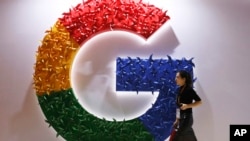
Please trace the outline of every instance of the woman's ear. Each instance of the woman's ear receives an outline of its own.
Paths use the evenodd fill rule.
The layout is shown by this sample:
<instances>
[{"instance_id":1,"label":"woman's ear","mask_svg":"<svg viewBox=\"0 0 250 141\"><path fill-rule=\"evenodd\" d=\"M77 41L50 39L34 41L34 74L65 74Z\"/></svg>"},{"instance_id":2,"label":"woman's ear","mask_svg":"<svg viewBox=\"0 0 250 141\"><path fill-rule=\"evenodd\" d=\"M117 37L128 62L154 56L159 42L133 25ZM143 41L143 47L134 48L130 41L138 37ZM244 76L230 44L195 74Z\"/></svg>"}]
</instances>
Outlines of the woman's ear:
<instances>
[{"instance_id":1,"label":"woman's ear","mask_svg":"<svg viewBox=\"0 0 250 141\"><path fill-rule=\"evenodd\" d=\"M184 84L185 86L186 82L186 78L183 78Z\"/></svg>"}]
</instances>

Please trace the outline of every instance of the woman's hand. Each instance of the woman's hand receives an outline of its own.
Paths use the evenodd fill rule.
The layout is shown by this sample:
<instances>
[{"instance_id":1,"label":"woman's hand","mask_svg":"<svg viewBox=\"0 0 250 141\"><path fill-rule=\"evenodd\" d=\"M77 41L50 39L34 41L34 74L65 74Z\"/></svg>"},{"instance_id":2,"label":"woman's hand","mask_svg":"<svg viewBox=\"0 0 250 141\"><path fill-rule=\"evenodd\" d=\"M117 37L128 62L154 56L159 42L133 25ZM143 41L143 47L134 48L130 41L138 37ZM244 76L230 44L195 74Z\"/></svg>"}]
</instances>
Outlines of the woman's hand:
<instances>
[{"instance_id":1,"label":"woman's hand","mask_svg":"<svg viewBox=\"0 0 250 141\"><path fill-rule=\"evenodd\" d=\"M181 110L185 110L191 107L188 106L188 104L181 103L182 106L180 108Z\"/></svg>"},{"instance_id":2,"label":"woman's hand","mask_svg":"<svg viewBox=\"0 0 250 141\"><path fill-rule=\"evenodd\" d=\"M174 123L173 122L173 127L176 128L177 128L179 123L179 119L176 119Z\"/></svg>"},{"instance_id":3,"label":"woman's hand","mask_svg":"<svg viewBox=\"0 0 250 141\"><path fill-rule=\"evenodd\" d=\"M185 109L196 107L202 104L202 101L196 101L193 103L189 104L181 103L181 105L180 109L183 110L187 110Z\"/></svg>"}]
</instances>

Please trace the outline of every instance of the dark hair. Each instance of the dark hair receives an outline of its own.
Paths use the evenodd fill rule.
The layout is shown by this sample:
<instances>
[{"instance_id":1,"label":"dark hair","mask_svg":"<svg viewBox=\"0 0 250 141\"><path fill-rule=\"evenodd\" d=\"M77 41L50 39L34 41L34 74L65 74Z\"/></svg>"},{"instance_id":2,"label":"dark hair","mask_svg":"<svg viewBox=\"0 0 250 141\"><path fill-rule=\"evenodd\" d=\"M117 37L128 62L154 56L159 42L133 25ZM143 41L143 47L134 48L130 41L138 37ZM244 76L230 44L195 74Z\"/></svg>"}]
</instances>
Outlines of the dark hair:
<instances>
[{"instance_id":1,"label":"dark hair","mask_svg":"<svg viewBox=\"0 0 250 141\"><path fill-rule=\"evenodd\" d=\"M177 72L177 74L178 72L181 78L185 78L186 79L185 84L187 87L193 87L193 81L190 73L184 70L181 70Z\"/></svg>"}]
</instances>

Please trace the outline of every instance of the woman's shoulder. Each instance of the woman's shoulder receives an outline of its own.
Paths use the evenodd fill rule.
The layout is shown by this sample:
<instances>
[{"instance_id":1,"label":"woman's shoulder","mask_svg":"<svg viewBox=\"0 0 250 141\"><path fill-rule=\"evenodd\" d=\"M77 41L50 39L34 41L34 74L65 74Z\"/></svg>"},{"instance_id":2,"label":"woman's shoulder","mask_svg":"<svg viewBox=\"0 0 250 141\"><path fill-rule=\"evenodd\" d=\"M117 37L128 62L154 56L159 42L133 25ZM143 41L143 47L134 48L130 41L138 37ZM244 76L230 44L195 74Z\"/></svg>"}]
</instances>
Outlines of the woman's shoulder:
<instances>
[{"instance_id":1,"label":"woman's shoulder","mask_svg":"<svg viewBox=\"0 0 250 141\"><path fill-rule=\"evenodd\" d=\"M187 86L186 91L192 93L196 93L196 92L193 87L188 87Z\"/></svg>"}]
</instances>

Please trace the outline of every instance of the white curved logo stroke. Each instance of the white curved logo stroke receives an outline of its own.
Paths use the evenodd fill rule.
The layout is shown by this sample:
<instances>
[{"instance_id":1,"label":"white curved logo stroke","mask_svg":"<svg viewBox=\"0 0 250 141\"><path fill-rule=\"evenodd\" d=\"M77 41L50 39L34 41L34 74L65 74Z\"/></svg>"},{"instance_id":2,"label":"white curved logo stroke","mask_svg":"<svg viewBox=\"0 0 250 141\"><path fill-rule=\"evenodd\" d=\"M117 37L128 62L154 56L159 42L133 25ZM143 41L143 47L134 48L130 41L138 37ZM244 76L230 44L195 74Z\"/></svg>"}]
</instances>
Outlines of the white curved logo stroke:
<instances>
[{"instance_id":1,"label":"white curved logo stroke","mask_svg":"<svg viewBox=\"0 0 250 141\"><path fill-rule=\"evenodd\" d=\"M155 101L159 93L155 92L152 96L152 92L139 92L138 94L135 92L116 92L115 88L116 64L116 58L119 57L124 58L129 57L133 58L138 57L147 59L152 53L154 58L165 58L167 54L170 54L173 48L177 46L178 42L168 22L167 22L150 37L146 40L140 36L131 32L121 31L111 31L102 33L95 36L82 45L75 57L72 65L70 74L71 80L71 85L75 95L81 105L85 110L99 118L104 118L110 121L116 120L117 121L130 120L138 117L145 113L150 108Z\"/></svg>"}]
</instances>

